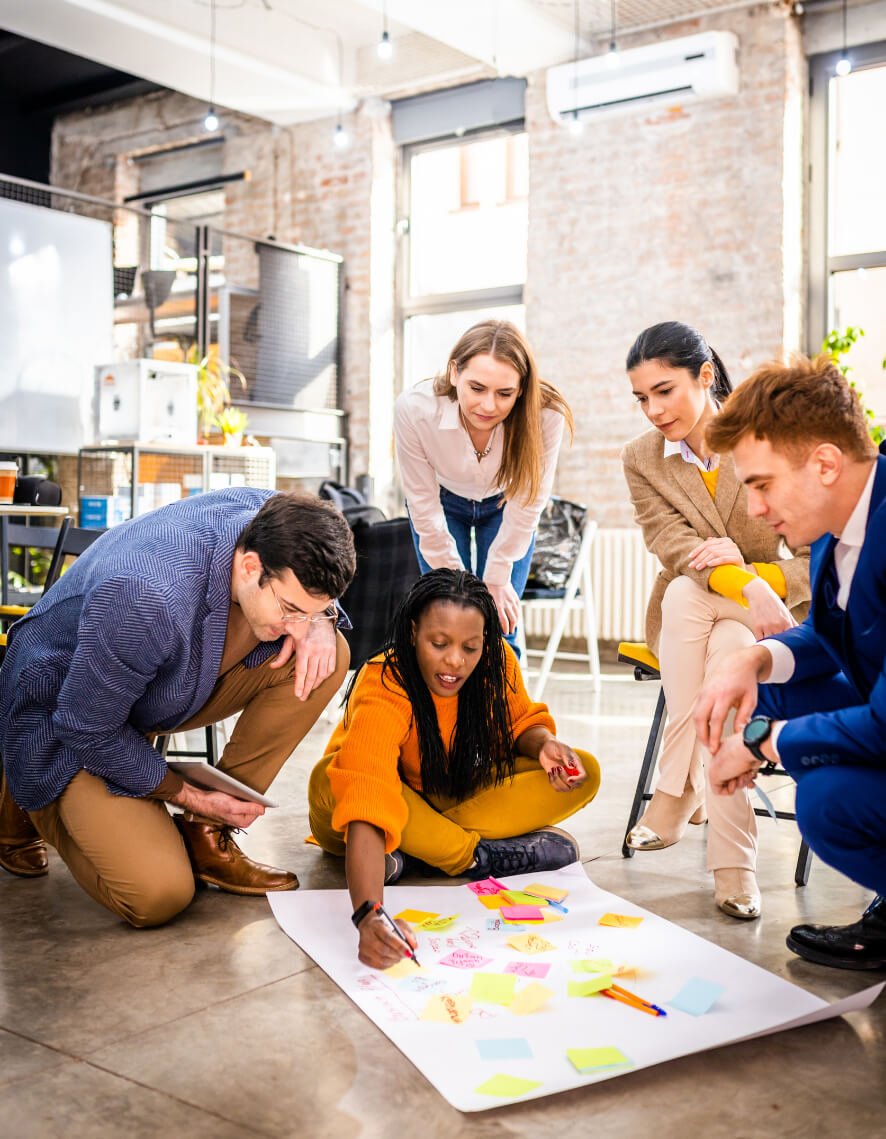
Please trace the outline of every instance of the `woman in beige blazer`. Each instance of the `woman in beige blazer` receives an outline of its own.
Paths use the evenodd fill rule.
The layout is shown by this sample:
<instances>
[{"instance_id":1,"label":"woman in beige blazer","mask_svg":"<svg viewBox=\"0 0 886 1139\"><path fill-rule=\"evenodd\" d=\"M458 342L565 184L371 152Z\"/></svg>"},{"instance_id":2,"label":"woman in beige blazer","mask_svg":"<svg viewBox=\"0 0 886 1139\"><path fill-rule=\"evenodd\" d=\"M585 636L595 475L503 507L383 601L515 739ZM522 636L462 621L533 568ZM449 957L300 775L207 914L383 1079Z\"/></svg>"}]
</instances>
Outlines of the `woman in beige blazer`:
<instances>
[{"instance_id":1,"label":"woman in beige blazer","mask_svg":"<svg viewBox=\"0 0 886 1139\"><path fill-rule=\"evenodd\" d=\"M646 619L647 642L659 658L668 712L656 790L644 816L625 839L634 850L659 850L678 842L688 823L708 822L707 865L714 875L715 901L730 916L746 919L758 918L762 907L756 880L756 821L747 790L729 797L705 793L708 754L696 738L692 717L694 701L709 672L729 653L767 635L784 630L801 618L809 598L808 548L792 554L764 522L748 516L747 492L737 479L731 457L711 454L704 432L732 387L722 361L696 330L674 321L647 328L631 347L626 364L634 395L653 428L626 445L622 459L636 518L648 548L663 565L650 599Z\"/></svg>"}]
</instances>

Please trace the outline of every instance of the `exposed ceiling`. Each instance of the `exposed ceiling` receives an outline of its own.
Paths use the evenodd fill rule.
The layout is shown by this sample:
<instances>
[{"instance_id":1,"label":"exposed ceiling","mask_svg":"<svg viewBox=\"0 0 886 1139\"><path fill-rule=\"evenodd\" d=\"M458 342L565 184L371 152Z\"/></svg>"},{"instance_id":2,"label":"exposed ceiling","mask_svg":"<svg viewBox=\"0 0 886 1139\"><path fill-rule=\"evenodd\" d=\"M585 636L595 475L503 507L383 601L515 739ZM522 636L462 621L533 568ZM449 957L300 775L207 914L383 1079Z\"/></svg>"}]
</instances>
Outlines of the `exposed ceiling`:
<instances>
[{"instance_id":1,"label":"exposed ceiling","mask_svg":"<svg viewBox=\"0 0 886 1139\"><path fill-rule=\"evenodd\" d=\"M570 59L576 50L575 19L579 16L579 51L582 56L605 50L611 37L612 0L64 0L0 0L0 28L103 66L93 69L66 64L70 74L49 78L43 68L22 66L16 76L3 75L0 85L17 89L56 111L114 96L121 98L158 85L280 124L321 118L353 108L360 99L373 96L387 97L503 74L520 75ZM617 0L617 34L660 26L703 13L753 6L756 0ZM386 19L394 51L391 61L380 62L375 51ZM211 25L215 13L215 81L212 77ZM144 81L142 87L131 87L134 76ZM777 7L781 0L763 0Z\"/></svg>"}]
</instances>

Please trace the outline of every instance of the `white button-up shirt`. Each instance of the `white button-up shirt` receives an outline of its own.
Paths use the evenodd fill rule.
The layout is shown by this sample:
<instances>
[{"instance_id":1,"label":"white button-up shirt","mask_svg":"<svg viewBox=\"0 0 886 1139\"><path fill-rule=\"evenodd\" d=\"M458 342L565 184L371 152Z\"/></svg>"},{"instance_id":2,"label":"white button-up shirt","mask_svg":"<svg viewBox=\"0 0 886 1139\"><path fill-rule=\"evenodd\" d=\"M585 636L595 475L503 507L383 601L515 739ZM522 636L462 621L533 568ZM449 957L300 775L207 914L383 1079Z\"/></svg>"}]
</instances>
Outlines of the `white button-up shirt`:
<instances>
[{"instance_id":1,"label":"white button-up shirt","mask_svg":"<svg viewBox=\"0 0 886 1139\"><path fill-rule=\"evenodd\" d=\"M439 496L441 486L465 499L480 501L501 492L496 477L501 464L505 432L502 424L492 432L490 453L478 461L470 438L461 421L457 400L435 395L430 378L403 392L396 401L394 432L397 456L410 517L417 532L422 555L433 568L464 569L454 540L447 527ZM536 501L528 504L519 499L505 502L500 530L490 547L483 577L488 585L509 583L513 564L526 554L541 513L551 493L565 422L559 411L547 408L541 412L544 459L541 489Z\"/></svg>"}]
</instances>

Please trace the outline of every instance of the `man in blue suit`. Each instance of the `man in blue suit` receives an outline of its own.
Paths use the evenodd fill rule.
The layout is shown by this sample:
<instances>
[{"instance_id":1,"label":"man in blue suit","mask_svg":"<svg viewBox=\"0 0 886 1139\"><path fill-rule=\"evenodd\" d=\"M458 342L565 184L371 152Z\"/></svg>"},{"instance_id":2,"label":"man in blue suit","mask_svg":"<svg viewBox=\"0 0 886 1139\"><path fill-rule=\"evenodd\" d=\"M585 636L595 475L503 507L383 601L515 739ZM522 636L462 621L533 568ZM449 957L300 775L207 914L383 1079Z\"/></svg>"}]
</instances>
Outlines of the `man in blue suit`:
<instances>
[{"instance_id":1,"label":"man in blue suit","mask_svg":"<svg viewBox=\"0 0 886 1139\"><path fill-rule=\"evenodd\" d=\"M338 688L349 661L347 645L335 626L345 619L334 602L354 576L355 560L351 531L341 513L315 497L233 487L187 499L115 527L100 537L12 630L0 675L0 748L5 776L0 794L0 866L28 878L47 872L44 841L55 848L79 884L92 898L136 927L160 925L184 909L193 897L195 879L237 894L259 894L298 887L296 875L254 862L234 842L231 830L248 826L265 809L257 803L185 782L169 768L151 743L153 735L211 724L239 712L237 724L220 760L220 769L262 794ZM184 810L171 817L166 803Z\"/></svg>"},{"instance_id":2,"label":"man in blue suit","mask_svg":"<svg viewBox=\"0 0 886 1139\"><path fill-rule=\"evenodd\" d=\"M878 456L860 399L828 357L762 367L729 397L708 432L708 442L717 452L730 451L749 493L749 514L766 519L791 547L811 543L812 604L804 623L733 655L701 693L696 709L696 729L713 754L710 782L723 794L751 784L777 762L797 781L797 822L811 849L825 861L878 895L860 920L846 927L803 925L793 928L786 942L795 953L817 963L855 969L886 969L886 456ZM735 734L723 735L730 709L736 708Z\"/></svg>"}]
</instances>

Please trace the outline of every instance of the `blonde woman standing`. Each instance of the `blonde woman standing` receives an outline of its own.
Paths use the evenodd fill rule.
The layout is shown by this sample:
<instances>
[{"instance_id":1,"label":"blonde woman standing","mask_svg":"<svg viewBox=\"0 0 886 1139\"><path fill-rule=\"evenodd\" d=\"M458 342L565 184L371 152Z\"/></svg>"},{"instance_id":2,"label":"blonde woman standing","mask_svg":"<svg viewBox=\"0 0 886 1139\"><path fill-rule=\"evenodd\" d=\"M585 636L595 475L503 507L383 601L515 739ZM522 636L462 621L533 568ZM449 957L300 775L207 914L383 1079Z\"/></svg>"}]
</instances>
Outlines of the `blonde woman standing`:
<instances>
[{"instance_id":1,"label":"blonde woman standing","mask_svg":"<svg viewBox=\"0 0 886 1139\"><path fill-rule=\"evenodd\" d=\"M721 360L697 330L674 321L649 327L635 341L625 363L634 396L653 428L627 444L622 459L636 518L648 548L663 564L647 608L647 642L658 656L668 712L656 790L643 818L627 835L626 844L638 851L660 850L678 842L688 824L708 820L707 865L713 871L716 904L734 918L753 919L761 914L761 901L755 874L757 842L756 820L747 790L728 796L706 794L706 769L710 756L697 739L692 718L693 704L705 680L726 655L763 637L787 629L801 619L810 596L808 547L791 554L765 522L748 517L747 491L738 481L731 457L712 454L704 434L732 386Z\"/></svg>"},{"instance_id":2,"label":"blonde woman standing","mask_svg":"<svg viewBox=\"0 0 886 1139\"><path fill-rule=\"evenodd\" d=\"M532 351L523 334L509 321L486 320L471 327L452 349L445 369L437 378L425 380L400 395L395 406L395 445L417 554L423 574L435 568L466 569L482 579L493 596L504 636L514 646L522 593L527 579L539 516L550 495L565 425L572 434L573 420L569 406L556 388L539 377Z\"/></svg>"}]
</instances>

